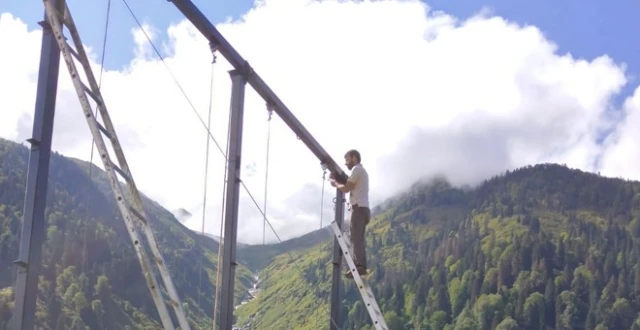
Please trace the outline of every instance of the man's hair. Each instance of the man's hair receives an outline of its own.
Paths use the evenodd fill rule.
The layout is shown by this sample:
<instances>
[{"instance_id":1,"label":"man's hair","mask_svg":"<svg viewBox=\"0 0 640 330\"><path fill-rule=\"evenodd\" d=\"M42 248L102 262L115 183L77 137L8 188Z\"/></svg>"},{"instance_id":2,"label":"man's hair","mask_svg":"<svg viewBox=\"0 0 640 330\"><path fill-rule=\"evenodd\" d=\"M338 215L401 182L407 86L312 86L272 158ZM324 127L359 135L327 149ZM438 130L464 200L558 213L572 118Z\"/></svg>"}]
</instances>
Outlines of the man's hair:
<instances>
[{"instance_id":1,"label":"man's hair","mask_svg":"<svg viewBox=\"0 0 640 330\"><path fill-rule=\"evenodd\" d=\"M356 150L354 149L350 149L352 150L347 151L345 155L345 157L347 156L351 156L355 157L359 164L361 161L361 157L360 153Z\"/></svg>"}]
</instances>

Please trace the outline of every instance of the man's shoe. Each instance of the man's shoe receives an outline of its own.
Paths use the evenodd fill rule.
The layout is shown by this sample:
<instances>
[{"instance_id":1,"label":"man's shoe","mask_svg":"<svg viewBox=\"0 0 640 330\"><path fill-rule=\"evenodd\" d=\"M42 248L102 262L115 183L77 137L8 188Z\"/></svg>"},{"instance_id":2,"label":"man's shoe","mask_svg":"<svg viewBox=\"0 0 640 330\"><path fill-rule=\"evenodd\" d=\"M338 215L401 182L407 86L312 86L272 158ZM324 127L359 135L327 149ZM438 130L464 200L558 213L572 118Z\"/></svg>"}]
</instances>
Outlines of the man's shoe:
<instances>
[{"instance_id":1,"label":"man's shoe","mask_svg":"<svg viewBox=\"0 0 640 330\"><path fill-rule=\"evenodd\" d=\"M360 276L363 276L368 274L368 272L366 268L362 266L357 266L357 270ZM351 279L353 279L353 275L351 271L347 271L346 275L345 273L346 278Z\"/></svg>"}]
</instances>

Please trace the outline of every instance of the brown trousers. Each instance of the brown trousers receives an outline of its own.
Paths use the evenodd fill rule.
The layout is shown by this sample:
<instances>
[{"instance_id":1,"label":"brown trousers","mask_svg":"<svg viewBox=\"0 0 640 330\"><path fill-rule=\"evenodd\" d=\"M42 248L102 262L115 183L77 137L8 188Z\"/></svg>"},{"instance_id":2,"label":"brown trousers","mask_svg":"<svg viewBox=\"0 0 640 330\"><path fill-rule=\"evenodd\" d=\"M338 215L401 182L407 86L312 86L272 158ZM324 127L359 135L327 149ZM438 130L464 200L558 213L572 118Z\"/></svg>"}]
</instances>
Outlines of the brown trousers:
<instances>
[{"instance_id":1,"label":"brown trousers","mask_svg":"<svg viewBox=\"0 0 640 330\"><path fill-rule=\"evenodd\" d=\"M359 207L353 204L350 223L350 238L352 249L352 253L356 266L361 266L367 269L367 264L365 246L365 230L370 220L371 215L369 207Z\"/></svg>"}]
</instances>

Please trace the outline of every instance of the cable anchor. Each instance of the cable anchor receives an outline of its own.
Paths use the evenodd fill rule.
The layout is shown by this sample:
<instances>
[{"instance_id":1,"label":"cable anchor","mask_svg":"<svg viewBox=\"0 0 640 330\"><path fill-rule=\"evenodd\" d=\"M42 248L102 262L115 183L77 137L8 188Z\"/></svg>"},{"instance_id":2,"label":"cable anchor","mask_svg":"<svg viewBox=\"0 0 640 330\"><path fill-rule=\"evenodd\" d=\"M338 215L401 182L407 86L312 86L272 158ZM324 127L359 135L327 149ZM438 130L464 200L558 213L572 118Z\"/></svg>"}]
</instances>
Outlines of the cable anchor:
<instances>
[{"instance_id":1,"label":"cable anchor","mask_svg":"<svg viewBox=\"0 0 640 330\"><path fill-rule=\"evenodd\" d=\"M217 57L216 52L218 51L219 45L220 44L210 41L209 44L210 50L212 54L213 60L212 58L212 63L216 63Z\"/></svg>"},{"instance_id":2,"label":"cable anchor","mask_svg":"<svg viewBox=\"0 0 640 330\"><path fill-rule=\"evenodd\" d=\"M334 196L332 200L334 204L337 202L336 196L335 198ZM342 200L343 204L344 202L345 204L346 200L344 197Z\"/></svg>"},{"instance_id":3,"label":"cable anchor","mask_svg":"<svg viewBox=\"0 0 640 330\"><path fill-rule=\"evenodd\" d=\"M322 163L323 174L322 181L321 201L320 220L320 229L324 228L323 227L323 218L324 200L324 194L327 171L327 167L328 168L325 163Z\"/></svg>"},{"instance_id":4,"label":"cable anchor","mask_svg":"<svg viewBox=\"0 0 640 330\"><path fill-rule=\"evenodd\" d=\"M268 121L271 121L274 109L274 107L270 102L269 104L267 101L266 106L268 113Z\"/></svg>"}]
</instances>

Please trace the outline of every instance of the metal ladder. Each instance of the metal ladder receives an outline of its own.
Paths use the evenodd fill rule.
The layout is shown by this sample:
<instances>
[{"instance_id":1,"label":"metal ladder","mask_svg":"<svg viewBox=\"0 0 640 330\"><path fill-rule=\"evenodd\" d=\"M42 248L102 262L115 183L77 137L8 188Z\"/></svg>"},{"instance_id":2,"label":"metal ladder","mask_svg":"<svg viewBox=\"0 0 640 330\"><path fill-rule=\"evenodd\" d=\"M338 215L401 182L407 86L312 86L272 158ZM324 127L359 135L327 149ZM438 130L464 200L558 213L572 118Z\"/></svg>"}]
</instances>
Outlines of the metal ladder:
<instances>
[{"instance_id":1,"label":"metal ladder","mask_svg":"<svg viewBox=\"0 0 640 330\"><path fill-rule=\"evenodd\" d=\"M356 268L356 266L350 254L350 246L345 239L343 233L337 223L334 220L331 225L335 236L340 245L344 257L347 262L360 293L362 297L374 326L378 330L387 330L389 329L378 305L372 290L368 283L361 278Z\"/></svg>"},{"instance_id":2,"label":"metal ladder","mask_svg":"<svg viewBox=\"0 0 640 330\"><path fill-rule=\"evenodd\" d=\"M78 32L66 3L63 16L55 7L55 0L43 0L48 23L54 34L60 50L68 69L88 124L100 154L101 159L107 174L120 211L123 217L145 278L163 325L165 329L176 329L170 316L150 262L137 230L136 224L141 227L152 254L152 259L158 268L162 278L172 306L182 330L190 330L190 326L184 312L178 295L154 237L140 197L126 160L95 78ZM116 173L120 175L127 184L133 201L132 206L127 202ZM109 140L117 158L117 164L112 161L104 141L102 134ZM95 102L103 122L99 123L93 113L89 98ZM75 63L74 58L81 64L88 82L88 86L83 82ZM66 25L73 42L73 48L67 41L62 31Z\"/></svg>"}]
</instances>

